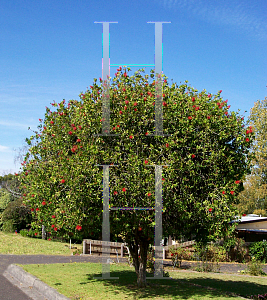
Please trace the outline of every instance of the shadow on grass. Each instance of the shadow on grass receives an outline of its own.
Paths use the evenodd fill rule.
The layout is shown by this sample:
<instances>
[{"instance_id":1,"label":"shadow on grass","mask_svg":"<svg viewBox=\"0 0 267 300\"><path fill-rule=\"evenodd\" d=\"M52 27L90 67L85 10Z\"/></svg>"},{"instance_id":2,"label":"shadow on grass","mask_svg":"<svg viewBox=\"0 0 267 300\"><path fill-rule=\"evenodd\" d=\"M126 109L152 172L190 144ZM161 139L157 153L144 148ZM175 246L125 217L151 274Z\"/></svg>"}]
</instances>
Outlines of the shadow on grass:
<instances>
[{"instance_id":1,"label":"shadow on grass","mask_svg":"<svg viewBox=\"0 0 267 300\"><path fill-rule=\"evenodd\" d=\"M237 298L233 295L227 294L227 292L238 294L243 296L267 292L267 285L260 285L255 283L240 281L225 281L217 279L198 278L196 279L149 279L147 281L147 287L139 289L137 286L137 277L134 271L123 270L123 271L110 272L110 277L119 277L119 279L103 279L103 286L109 286L109 295L116 295L118 291L134 298L135 299L145 298L166 297L183 299L187 299L192 297L202 299L206 297L211 298L218 299ZM88 281L79 283L82 285L99 281L93 277L101 277L101 273L97 273L95 274L86 274ZM148 273L146 277L153 277L153 274Z\"/></svg>"}]
</instances>

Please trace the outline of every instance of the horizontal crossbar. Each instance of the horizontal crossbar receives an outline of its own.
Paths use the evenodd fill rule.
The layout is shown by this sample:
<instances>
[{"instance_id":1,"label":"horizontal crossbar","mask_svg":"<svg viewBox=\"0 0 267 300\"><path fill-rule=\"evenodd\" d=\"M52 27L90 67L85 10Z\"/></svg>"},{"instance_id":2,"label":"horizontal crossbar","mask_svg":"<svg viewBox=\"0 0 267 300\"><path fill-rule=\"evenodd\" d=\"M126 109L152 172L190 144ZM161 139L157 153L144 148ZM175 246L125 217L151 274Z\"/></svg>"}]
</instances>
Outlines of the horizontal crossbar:
<instances>
[{"instance_id":1,"label":"horizontal crossbar","mask_svg":"<svg viewBox=\"0 0 267 300\"><path fill-rule=\"evenodd\" d=\"M134 208L130 207L111 207L110 210L155 210L155 208L143 207L132 207Z\"/></svg>"},{"instance_id":2,"label":"horizontal crossbar","mask_svg":"<svg viewBox=\"0 0 267 300\"><path fill-rule=\"evenodd\" d=\"M155 66L155 64L126 64L128 65L124 64L110 64L111 67L120 66Z\"/></svg>"}]
</instances>

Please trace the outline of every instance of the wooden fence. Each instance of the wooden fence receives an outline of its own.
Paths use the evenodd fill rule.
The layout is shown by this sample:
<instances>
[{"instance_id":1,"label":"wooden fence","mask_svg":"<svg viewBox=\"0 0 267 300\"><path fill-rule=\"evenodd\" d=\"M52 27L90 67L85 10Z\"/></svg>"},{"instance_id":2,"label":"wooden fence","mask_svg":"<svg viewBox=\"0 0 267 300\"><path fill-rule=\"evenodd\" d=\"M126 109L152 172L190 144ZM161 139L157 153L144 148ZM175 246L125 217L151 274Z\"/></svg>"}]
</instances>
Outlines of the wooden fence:
<instances>
[{"instance_id":1,"label":"wooden fence","mask_svg":"<svg viewBox=\"0 0 267 300\"><path fill-rule=\"evenodd\" d=\"M102 252L102 246L103 248L103 253L105 250L105 245L108 245L110 248L110 254L113 255L118 255L121 257L125 257L123 256L129 255L129 250L126 244L122 243L112 242L105 242L98 240L85 239L84 241L83 239L83 253L84 255L89 254L94 254L92 253L99 254L99 256ZM173 249L180 247L184 248L187 247L193 251L192 247L195 243L195 241L188 241L190 242L186 242L173 245L165 246L163 248L163 259L170 259L171 257L170 248L175 248Z\"/></svg>"}]
</instances>

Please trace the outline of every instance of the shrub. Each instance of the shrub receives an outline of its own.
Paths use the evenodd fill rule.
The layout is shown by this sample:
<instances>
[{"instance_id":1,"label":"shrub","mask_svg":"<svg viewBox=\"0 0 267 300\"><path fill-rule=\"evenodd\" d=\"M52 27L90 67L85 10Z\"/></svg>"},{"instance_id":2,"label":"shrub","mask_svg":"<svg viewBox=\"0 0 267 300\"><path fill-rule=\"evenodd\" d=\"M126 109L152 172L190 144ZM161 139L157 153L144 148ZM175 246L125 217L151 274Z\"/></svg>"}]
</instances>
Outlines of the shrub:
<instances>
[{"instance_id":1,"label":"shrub","mask_svg":"<svg viewBox=\"0 0 267 300\"><path fill-rule=\"evenodd\" d=\"M16 199L16 200L9 203L8 204L6 208L2 214L2 222L4 223L9 220L13 220L14 228L14 230L20 231L22 229L26 229L32 221L32 217L31 212L29 208L22 205L22 200L20 199Z\"/></svg>"},{"instance_id":2,"label":"shrub","mask_svg":"<svg viewBox=\"0 0 267 300\"><path fill-rule=\"evenodd\" d=\"M21 231L19 232L21 236L25 237L36 238L41 238L41 234L36 230L28 229L29 230L25 229L21 229L23 230L19 230Z\"/></svg>"},{"instance_id":3,"label":"shrub","mask_svg":"<svg viewBox=\"0 0 267 300\"><path fill-rule=\"evenodd\" d=\"M5 220L7 221L3 222L2 231L10 233L13 233L15 231L14 220L12 219L8 219L10 220Z\"/></svg>"},{"instance_id":4,"label":"shrub","mask_svg":"<svg viewBox=\"0 0 267 300\"><path fill-rule=\"evenodd\" d=\"M255 258L255 260L264 262L265 264L267 260L267 241L265 240L261 241L252 243L249 248L249 253L251 257L251 258Z\"/></svg>"},{"instance_id":5,"label":"shrub","mask_svg":"<svg viewBox=\"0 0 267 300\"><path fill-rule=\"evenodd\" d=\"M226 238L223 243L223 248L226 250L228 261L244 262L246 260L247 250L245 246L245 242L242 238L238 238L234 236Z\"/></svg>"},{"instance_id":6,"label":"shrub","mask_svg":"<svg viewBox=\"0 0 267 300\"><path fill-rule=\"evenodd\" d=\"M267 275L263 270L263 266L261 262L256 260L253 256L251 263L250 261L248 264L247 269L242 272L242 273L246 273L253 276L263 276Z\"/></svg>"}]
</instances>

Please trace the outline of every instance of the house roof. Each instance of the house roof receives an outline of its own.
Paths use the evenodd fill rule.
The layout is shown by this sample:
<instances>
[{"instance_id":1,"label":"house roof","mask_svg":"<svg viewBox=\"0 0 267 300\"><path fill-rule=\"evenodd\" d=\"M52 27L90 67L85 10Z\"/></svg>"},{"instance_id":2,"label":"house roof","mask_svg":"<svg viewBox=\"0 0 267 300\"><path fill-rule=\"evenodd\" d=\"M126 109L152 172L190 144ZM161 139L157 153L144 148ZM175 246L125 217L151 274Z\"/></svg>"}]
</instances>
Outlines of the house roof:
<instances>
[{"instance_id":1,"label":"house roof","mask_svg":"<svg viewBox=\"0 0 267 300\"><path fill-rule=\"evenodd\" d=\"M249 215L243 216L241 218L238 216L236 216L236 219L231 221L230 223L238 222L239 223L251 223L258 222L267 221L267 217L262 217L258 215L252 214L247 214Z\"/></svg>"}]
</instances>

